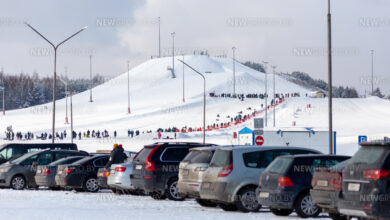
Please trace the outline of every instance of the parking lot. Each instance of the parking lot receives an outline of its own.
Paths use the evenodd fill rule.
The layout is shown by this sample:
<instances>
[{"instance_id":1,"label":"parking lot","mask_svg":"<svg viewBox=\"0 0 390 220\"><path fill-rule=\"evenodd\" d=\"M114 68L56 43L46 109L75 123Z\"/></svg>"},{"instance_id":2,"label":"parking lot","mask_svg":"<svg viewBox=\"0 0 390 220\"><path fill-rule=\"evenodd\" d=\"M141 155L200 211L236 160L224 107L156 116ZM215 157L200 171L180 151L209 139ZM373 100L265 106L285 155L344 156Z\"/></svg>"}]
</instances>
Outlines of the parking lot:
<instances>
[{"instance_id":1,"label":"parking lot","mask_svg":"<svg viewBox=\"0 0 390 220\"><path fill-rule=\"evenodd\" d=\"M98 193L78 193L71 191L51 191L43 189L35 190L25 190L19 191L7 189L0 189L0 196L1 218L4 219L178 219L182 220L189 219L221 219L225 220L234 219L265 219L269 220L276 219L299 219L294 212L290 217L276 217L266 209L263 209L258 213L226 212L218 208L208 208L200 207L195 201L189 200L181 202L167 201L169 200L161 201L155 200L147 196L116 195L107 190L103 190ZM318 219L329 219L326 214L321 214Z\"/></svg>"}]
</instances>

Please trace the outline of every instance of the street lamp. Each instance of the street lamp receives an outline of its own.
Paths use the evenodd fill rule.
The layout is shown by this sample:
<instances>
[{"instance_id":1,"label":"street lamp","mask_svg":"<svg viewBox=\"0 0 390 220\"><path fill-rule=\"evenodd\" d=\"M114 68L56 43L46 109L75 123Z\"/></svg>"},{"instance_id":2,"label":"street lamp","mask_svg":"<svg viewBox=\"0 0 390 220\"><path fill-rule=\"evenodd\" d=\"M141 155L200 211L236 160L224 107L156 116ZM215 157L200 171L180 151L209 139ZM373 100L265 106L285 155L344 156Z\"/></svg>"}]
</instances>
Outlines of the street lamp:
<instances>
[{"instance_id":1,"label":"street lamp","mask_svg":"<svg viewBox=\"0 0 390 220\"><path fill-rule=\"evenodd\" d=\"M268 96L267 89L267 80L268 82L267 75L267 67L268 63L267 61L263 61L264 66L265 82L265 92L264 97L265 95L264 99L265 97L265 127L267 127L267 112L268 108L266 107L268 107L267 100Z\"/></svg>"},{"instance_id":2,"label":"street lamp","mask_svg":"<svg viewBox=\"0 0 390 220\"><path fill-rule=\"evenodd\" d=\"M372 90L371 95L374 95L374 50L371 50L371 70L372 82L371 80L372 86Z\"/></svg>"},{"instance_id":3,"label":"street lamp","mask_svg":"<svg viewBox=\"0 0 390 220\"><path fill-rule=\"evenodd\" d=\"M232 48L233 54L233 95L237 94L236 93L236 87L235 72L235 53L236 47L233 46Z\"/></svg>"},{"instance_id":4,"label":"street lamp","mask_svg":"<svg viewBox=\"0 0 390 220\"><path fill-rule=\"evenodd\" d=\"M171 33L172 39L172 52L173 56L172 61L172 78L176 78L175 74L174 59L175 52L174 51L174 42L175 32L173 32Z\"/></svg>"},{"instance_id":5,"label":"street lamp","mask_svg":"<svg viewBox=\"0 0 390 220\"><path fill-rule=\"evenodd\" d=\"M73 143L73 108L72 99L73 91L71 88L70 93L70 104L71 120L71 143Z\"/></svg>"},{"instance_id":6,"label":"street lamp","mask_svg":"<svg viewBox=\"0 0 390 220\"><path fill-rule=\"evenodd\" d=\"M204 75L183 61L182 60L178 60L191 69L195 72L199 74L203 79L204 83L204 87L203 104L203 144L205 144L205 138L206 120L206 80Z\"/></svg>"},{"instance_id":7,"label":"street lamp","mask_svg":"<svg viewBox=\"0 0 390 220\"><path fill-rule=\"evenodd\" d=\"M90 60L90 98L89 102L93 102L92 93L93 82L92 75L92 55L89 56Z\"/></svg>"},{"instance_id":8,"label":"street lamp","mask_svg":"<svg viewBox=\"0 0 390 220\"><path fill-rule=\"evenodd\" d=\"M5 94L5 87L4 86L0 86L0 90L2 91L2 101L3 115L5 115L5 103L4 100L5 102L4 96L5 98L4 92Z\"/></svg>"},{"instance_id":9,"label":"street lamp","mask_svg":"<svg viewBox=\"0 0 390 220\"><path fill-rule=\"evenodd\" d=\"M127 71L128 90L128 114L129 114L131 113L130 108L130 93L129 78L130 65L130 61L127 61L128 73Z\"/></svg>"},{"instance_id":10,"label":"street lamp","mask_svg":"<svg viewBox=\"0 0 390 220\"><path fill-rule=\"evenodd\" d=\"M276 121L276 117L275 119L276 114L275 113L276 101L275 86L275 70L277 66L275 65L270 66L273 68L273 105L274 103L273 110L273 127L275 127Z\"/></svg>"},{"instance_id":11,"label":"street lamp","mask_svg":"<svg viewBox=\"0 0 390 220\"><path fill-rule=\"evenodd\" d=\"M54 145L55 133L55 109L56 95L55 90L56 92L56 66L57 54L57 50L59 47L61 45L81 32L87 28L88 27L85 27L81 29L72 35L61 42L59 44L55 45L51 42L39 32L30 25L31 24L26 23L24 23L41 37L45 40L53 47L54 51L54 67L53 86L53 101L52 120L52 142Z\"/></svg>"},{"instance_id":12,"label":"street lamp","mask_svg":"<svg viewBox=\"0 0 390 220\"><path fill-rule=\"evenodd\" d=\"M159 58L161 58L161 42L160 27L160 17L158 17L158 37L159 51Z\"/></svg>"},{"instance_id":13,"label":"street lamp","mask_svg":"<svg viewBox=\"0 0 390 220\"><path fill-rule=\"evenodd\" d=\"M185 71L185 66L183 63L183 100L182 100L184 104L185 100L185 73L184 75ZM183 62L184 60L184 53L182 56Z\"/></svg>"},{"instance_id":14,"label":"street lamp","mask_svg":"<svg viewBox=\"0 0 390 220\"><path fill-rule=\"evenodd\" d=\"M67 99L68 95L67 84L65 81L66 80L61 79L59 76L58 79L65 85L65 89L66 105L66 113L65 124L68 124L68 103Z\"/></svg>"},{"instance_id":15,"label":"street lamp","mask_svg":"<svg viewBox=\"0 0 390 220\"><path fill-rule=\"evenodd\" d=\"M329 118L328 116L329 124L329 154L333 154L333 129L332 108L332 96L333 98L332 91L332 50L331 29L331 17L330 4L330 0L328 0L328 7L327 24L328 32L327 30L328 38L328 108Z\"/></svg>"}]
</instances>

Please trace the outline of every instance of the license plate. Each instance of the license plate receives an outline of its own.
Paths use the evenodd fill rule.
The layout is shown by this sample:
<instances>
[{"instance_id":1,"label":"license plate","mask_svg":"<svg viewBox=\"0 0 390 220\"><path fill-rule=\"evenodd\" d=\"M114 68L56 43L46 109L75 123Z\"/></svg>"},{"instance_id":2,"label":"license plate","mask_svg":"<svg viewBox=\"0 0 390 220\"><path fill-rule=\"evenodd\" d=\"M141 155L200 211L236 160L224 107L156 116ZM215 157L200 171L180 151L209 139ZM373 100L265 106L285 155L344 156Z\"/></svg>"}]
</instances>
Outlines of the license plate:
<instances>
[{"instance_id":1,"label":"license plate","mask_svg":"<svg viewBox=\"0 0 390 220\"><path fill-rule=\"evenodd\" d=\"M142 165L136 165L135 169L137 170L141 170L142 169Z\"/></svg>"},{"instance_id":2,"label":"license plate","mask_svg":"<svg viewBox=\"0 0 390 220\"><path fill-rule=\"evenodd\" d=\"M58 170L58 174L62 174L62 173L61 169L59 172Z\"/></svg>"},{"instance_id":3,"label":"license plate","mask_svg":"<svg viewBox=\"0 0 390 220\"><path fill-rule=\"evenodd\" d=\"M203 183L202 187L203 185L203 188L210 188L211 184L212 183Z\"/></svg>"},{"instance_id":4,"label":"license plate","mask_svg":"<svg viewBox=\"0 0 390 220\"><path fill-rule=\"evenodd\" d=\"M260 192L259 197L262 198L268 198L269 196L269 192Z\"/></svg>"},{"instance_id":5,"label":"license plate","mask_svg":"<svg viewBox=\"0 0 390 220\"><path fill-rule=\"evenodd\" d=\"M103 173L98 173L98 177L103 177Z\"/></svg>"},{"instance_id":6,"label":"license plate","mask_svg":"<svg viewBox=\"0 0 390 220\"><path fill-rule=\"evenodd\" d=\"M360 189L360 184L356 183L349 183L348 186L348 191L359 191Z\"/></svg>"},{"instance_id":7,"label":"license plate","mask_svg":"<svg viewBox=\"0 0 390 220\"><path fill-rule=\"evenodd\" d=\"M184 170L183 170L182 174L186 176L189 175L189 171L190 170L186 169Z\"/></svg>"},{"instance_id":8,"label":"license plate","mask_svg":"<svg viewBox=\"0 0 390 220\"><path fill-rule=\"evenodd\" d=\"M327 187L328 185L328 181L326 180L317 180L317 185L323 187Z\"/></svg>"},{"instance_id":9,"label":"license plate","mask_svg":"<svg viewBox=\"0 0 390 220\"><path fill-rule=\"evenodd\" d=\"M42 170L38 170L37 172L38 174L42 173Z\"/></svg>"},{"instance_id":10,"label":"license plate","mask_svg":"<svg viewBox=\"0 0 390 220\"><path fill-rule=\"evenodd\" d=\"M110 170L110 174L114 174L115 173L115 169L111 169L113 170Z\"/></svg>"}]
</instances>

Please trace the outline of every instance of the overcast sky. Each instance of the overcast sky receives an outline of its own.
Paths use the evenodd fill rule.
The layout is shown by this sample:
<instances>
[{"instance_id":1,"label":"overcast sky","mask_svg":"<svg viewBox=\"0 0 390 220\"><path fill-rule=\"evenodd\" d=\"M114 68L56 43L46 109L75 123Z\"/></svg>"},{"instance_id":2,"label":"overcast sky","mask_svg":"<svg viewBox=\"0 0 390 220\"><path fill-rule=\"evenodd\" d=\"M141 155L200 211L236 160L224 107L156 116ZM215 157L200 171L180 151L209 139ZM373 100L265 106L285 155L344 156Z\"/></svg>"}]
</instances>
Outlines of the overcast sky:
<instances>
[{"instance_id":1,"label":"overcast sky","mask_svg":"<svg viewBox=\"0 0 390 220\"><path fill-rule=\"evenodd\" d=\"M134 66L158 54L158 27L157 18L161 16L161 45L163 56L171 52L171 32L176 32L175 43L178 52L188 53L194 50L207 50L213 55L223 55L232 56L231 47L236 46L236 56L239 61L267 61L278 66L277 70L285 72L305 71L315 78L327 79L327 35L326 28L327 0L296 0L292 1L280 0L150 0L119 0L115 1L95 0L45 0L23 1L19 0L0 2L0 65L6 73L32 72L36 71L45 76L52 74L53 64L52 51L47 43L22 23L27 21L53 42L58 43L84 26L89 28L61 46L58 58L58 73L63 74L67 65L69 77L89 77L89 54L93 55L93 72L108 76L114 76L127 70L127 59ZM362 93L366 90L370 90L371 60L370 49L375 50L375 66L376 83L386 94L390 93L389 53L390 49L390 0L332 0L332 8L334 59L334 84L354 86Z\"/></svg>"}]
</instances>

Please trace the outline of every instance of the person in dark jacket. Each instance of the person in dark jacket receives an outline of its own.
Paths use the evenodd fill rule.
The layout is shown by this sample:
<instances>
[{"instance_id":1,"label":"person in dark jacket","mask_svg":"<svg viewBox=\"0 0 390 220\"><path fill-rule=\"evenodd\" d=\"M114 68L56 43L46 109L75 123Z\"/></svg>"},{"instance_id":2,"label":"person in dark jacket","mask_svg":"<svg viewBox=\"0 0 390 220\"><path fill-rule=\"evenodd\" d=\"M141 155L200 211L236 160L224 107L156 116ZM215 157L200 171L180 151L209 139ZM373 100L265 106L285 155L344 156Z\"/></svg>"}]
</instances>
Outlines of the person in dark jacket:
<instances>
[{"instance_id":1,"label":"person in dark jacket","mask_svg":"<svg viewBox=\"0 0 390 220\"><path fill-rule=\"evenodd\" d=\"M105 167L106 169L110 168L112 164L116 164L123 163L127 157L125 153L124 152L123 146L120 144L114 144L113 150L111 152L109 160Z\"/></svg>"}]
</instances>

